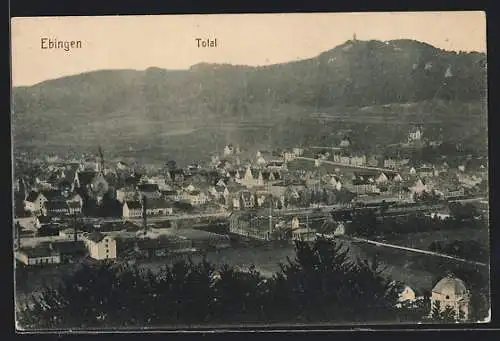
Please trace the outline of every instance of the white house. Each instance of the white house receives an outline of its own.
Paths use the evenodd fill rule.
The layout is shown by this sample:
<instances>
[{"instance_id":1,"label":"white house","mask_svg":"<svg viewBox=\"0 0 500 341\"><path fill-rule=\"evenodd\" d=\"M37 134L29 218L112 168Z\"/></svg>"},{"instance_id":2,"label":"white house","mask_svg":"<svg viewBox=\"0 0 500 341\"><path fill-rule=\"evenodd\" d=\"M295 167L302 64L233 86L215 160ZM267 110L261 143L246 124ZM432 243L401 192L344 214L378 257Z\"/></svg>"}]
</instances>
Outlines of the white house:
<instances>
[{"instance_id":1,"label":"white house","mask_svg":"<svg viewBox=\"0 0 500 341\"><path fill-rule=\"evenodd\" d=\"M146 206L146 214L149 216L161 216L170 215L174 212L173 211L172 205L168 202L164 200L160 199L152 199L147 201Z\"/></svg>"},{"instance_id":2,"label":"white house","mask_svg":"<svg viewBox=\"0 0 500 341\"><path fill-rule=\"evenodd\" d=\"M70 215L77 214L81 214L82 212L82 205L80 202L76 201L69 201L68 203L67 201L68 212Z\"/></svg>"},{"instance_id":3,"label":"white house","mask_svg":"<svg viewBox=\"0 0 500 341\"><path fill-rule=\"evenodd\" d=\"M123 187L116 190L116 198L120 203L124 203L126 201L133 200L134 198L139 196L139 193L133 188L128 187Z\"/></svg>"},{"instance_id":4,"label":"white house","mask_svg":"<svg viewBox=\"0 0 500 341\"><path fill-rule=\"evenodd\" d=\"M232 145L226 145L224 149L224 156L229 156L233 154L234 153L234 149Z\"/></svg>"},{"instance_id":5,"label":"white house","mask_svg":"<svg viewBox=\"0 0 500 341\"><path fill-rule=\"evenodd\" d=\"M248 187L263 186L264 184L262 173L258 171L256 178L254 176L252 172L252 169L248 166L245 171L244 175L242 179L236 179L236 183L237 182L244 186Z\"/></svg>"},{"instance_id":6,"label":"white house","mask_svg":"<svg viewBox=\"0 0 500 341\"><path fill-rule=\"evenodd\" d=\"M385 184L387 183L389 179L388 178L385 174L385 173L382 172L376 179L375 182L378 184Z\"/></svg>"},{"instance_id":7,"label":"white house","mask_svg":"<svg viewBox=\"0 0 500 341\"><path fill-rule=\"evenodd\" d=\"M126 201L123 203L122 212L122 217L125 218L140 218L142 215L142 206L141 202L137 201Z\"/></svg>"},{"instance_id":8,"label":"white house","mask_svg":"<svg viewBox=\"0 0 500 341\"><path fill-rule=\"evenodd\" d=\"M240 208L240 201L239 197L233 197L232 200L232 209L235 210L239 210Z\"/></svg>"},{"instance_id":9,"label":"white house","mask_svg":"<svg viewBox=\"0 0 500 341\"><path fill-rule=\"evenodd\" d=\"M25 248L20 250L16 253L16 259L20 262L26 265L56 264L61 263L61 258L60 253L54 251L47 247L38 246L38 247L29 248Z\"/></svg>"},{"instance_id":10,"label":"white house","mask_svg":"<svg viewBox=\"0 0 500 341\"><path fill-rule=\"evenodd\" d=\"M188 201L190 204L195 206L204 204L208 201L208 197L204 192L195 190L196 191L188 192L187 191L182 194L182 200Z\"/></svg>"},{"instance_id":11,"label":"white house","mask_svg":"<svg viewBox=\"0 0 500 341\"><path fill-rule=\"evenodd\" d=\"M38 192L33 191L28 194L28 195L24 202L25 209L30 212L35 213L40 213L44 205L48 200L43 194Z\"/></svg>"},{"instance_id":12,"label":"white house","mask_svg":"<svg viewBox=\"0 0 500 341\"><path fill-rule=\"evenodd\" d=\"M116 243L115 239L110 236L107 236L99 232L92 232L94 233L84 235L82 239L89 253L90 257L97 260L114 259L116 258Z\"/></svg>"},{"instance_id":13,"label":"white house","mask_svg":"<svg viewBox=\"0 0 500 341\"><path fill-rule=\"evenodd\" d=\"M74 193L66 200L68 204L72 202L77 203L79 203L80 206L83 206L83 200L81 196L79 194L75 193Z\"/></svg>"},{"instance_id":14,"label":"white house","mask_svg":"<svg viewBox=\"0 0 500 341\"><path fill-rule=\"evenodd\" d=\"M294 149L293 147L293 154L296 156L302 156L304 152L304 149L299 147L295 147Z\"/></svg>"},{"instance_id":15,"label":"white house","mask_svg":"<svg viewBox=\"0 0 500 341\"><path fill-rule=\"evenodd\" d=\"M421 194L422 193L429 190L428 186L420 179L419 178L416 182L410 189L413 193Z\"/></svg>"},{"instance_id":16,"label":"white house","mask_svg":"<svg viewBox=\"0 0 500 341\"><path fill-rule=\"evenodd\" d=\"M339 222L337 225L336 229L334 231L334 236L341 236L345 234L345 226L343 222Z\"/></svg>"},{"instance_id":17,"label":"white house","mask_svg":"<svg viewBox=\"0 0 500 341\"><path fill-rule=\"evenodd\" d=\"M167 185L165 176L160 175L156 175L149 178L147 182L150 184L152 184L157 185L160 190L164 190L169 189L169 186Z\"/></svg>"},{"instance_id":18,"label":"white house","mask_svg":"<svg viewBox=\"0 0 500 341\"><path fill-rule=\"evenodd\" d=\"M401 292L399 293L398 298L398 302L403 302L412 301L416 299L416 295L414 290L410 287L408 286L404 286Z\"/></svg>"},{"instance_id":19,"label":"white house","mask_svg":"<svg viewBox=\"0 0 500 341\"><path fill-rule=\"evenodd\" d=\"M283 152L282 156L285 162L291 161L295 159L296 157L296 155L292 152L286 151L284 152Z\"/></svg>"},{"instance_id":20,"label":"white house","mask_svg":"<svg viewBox=\"0 0 500 341\"><path fill-rule=\"evenodd\" d=\"M44 225L46 225L52 223L52 217L47 216L43 215L39 215L41 216L37 216L34 220L34 224L37 229L39 229Z\"/></svg>"},{"instance_id":21,"label":"white house","mask_svg":"<svg viewBox=\"0 0 500 341\"><path fill-rule=\"evenodd\" d=\"M62 216L67 215L71 212L76 212L78 208L74 208L70 211L70 209L69 205L65 202L56 201L52 202L48 201L46 203L45 201L41 211L43 215L48 216ZM81 209L80 207L80 211L81 213Z\"/></svg>"},{"instance_id":22,"label":"white house","mask_svg":"<svg viewBox=\"0 0 500 341\"><path fill-rule=\"evenodd\" d=\"M449 275L442 279L436 284L432 290L431 299L431 307L435 306L436 302L439 302L440 306L443 310L447 307L451 307L454 311L459 320L467 320L469 316L470 300L470 294L465 284L462 280L457 278L452 275ZM430 313L432 314L432 308Z\"/></svg>"}]
</instances>

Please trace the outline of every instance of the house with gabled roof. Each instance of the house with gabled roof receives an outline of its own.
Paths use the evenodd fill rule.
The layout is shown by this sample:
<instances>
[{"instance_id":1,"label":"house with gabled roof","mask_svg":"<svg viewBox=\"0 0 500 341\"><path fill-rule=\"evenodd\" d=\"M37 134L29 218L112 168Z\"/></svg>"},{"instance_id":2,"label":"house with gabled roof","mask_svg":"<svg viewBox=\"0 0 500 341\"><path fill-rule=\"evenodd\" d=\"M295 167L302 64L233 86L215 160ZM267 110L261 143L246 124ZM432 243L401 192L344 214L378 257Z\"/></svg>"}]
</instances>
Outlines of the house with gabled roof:
<instances>
[{"instance_id":1,"label":"house with gabled roof","mask_svg":"<svg viewBox=\"0 0 500 341\"><path fill-rule=\"evenodd\" d=\"M61 258L59 253L53 250L47 245L40 245L30 248L23 248L17 251L15 256L17 260L26 265L30 266L34 265L49 264L57 264L61 263Z\"/></svg>"},{"instance_id":2,"label":"house with gabled roof","mask_svg":"<svg viewBox=\"0 0 500 341\"><path fill-rule=\"evenodd\" d=\"M161 193L158 185L154 184L144 183L145 184L141 184L137 185L137 191L139 192L140 198L146 197L148 199L158 199L161 197Z\"/></svg>"},{"instance_id":3,"label":"house with gabled roof","mask_svg":"<svg viewBox=\"0 0 500 341\"><path fill-rule=\"evenodd\" d=\"M42 210L43 204L49 200L42 194L42 193L34 191L30 191L32 192L29 192L25 200L24 199L24 204L25 210L35 214L40 213Z\"/></svg>"},{"instance_id":4,"label":"house with gabled roof","mask_svg":"<svg viewBox=\"0 0 500 341\"><path fill-rule=\"evenodd\" d=\"M124 201L122 208L122 217L125 218L138 218L142 217L143 211L143 207L141 202L139 201Z\"/></svg>"},{"instance_id":5,"label":"house with gabled roof","mask_svg":"<svg viewBox=\"0 0 500 341\"><path fill-rule=\"evenodd\" d=\"M255 207L254 195L249 191L241 191L240 194L240 205L238 205L242 208L251 208Z\"/></svg>"},{"instance_id":6,"label":"house with gabled roof","mask_svg":"<svg viewBox=\"0 0 500 341\"><path fill-rule=\"evenodd\" d=\"M388 176L383 172L381 172L377 178L375 180L376 183L379 184L386 184L389 180Z\"/></svg>"},{"instance_id":7,"label":"house with gabled roof","mask_svg":"<svg viewBox=\"0 0 500 341\"><path fill-rule=\"evenodd\" d=\"M40 229L42 226L47 225L52 223L52 217L43 215L38 215L34 220L34 224L37 229Z\"/></svg>"}]
</instances>

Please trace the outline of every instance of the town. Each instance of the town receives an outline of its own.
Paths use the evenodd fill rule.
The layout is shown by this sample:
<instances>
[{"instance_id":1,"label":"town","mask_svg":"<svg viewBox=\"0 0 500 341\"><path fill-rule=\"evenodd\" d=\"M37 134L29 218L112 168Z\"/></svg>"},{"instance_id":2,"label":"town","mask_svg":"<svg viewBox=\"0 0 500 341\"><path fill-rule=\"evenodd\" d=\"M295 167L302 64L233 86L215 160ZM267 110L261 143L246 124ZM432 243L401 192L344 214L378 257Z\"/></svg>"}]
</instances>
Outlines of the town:
<instances>
[{"instance_id":1,"label":"town","mask_svg":"<svg viewBox=\"0 0 500 341\"><path fill-rule=\"evenodd\" d=\"M488 166L484 158L467 155L452 161L442 154L427 164L413 162L406 151L422 148L428 144L422 127L412 127L406 139L392 155L369 155L351 151L351 138L345 135L336 146L300 146L284 150L260 151L233 144L227 144L220 155L214 155L204 162L180 166L172 159L160 167L105 159L103 148L97 146L95 155L68 158L52 155L39 159L25 155L17 155L15 161L15 242L17 266L26 268L47 267L89 261L137 262L235 248L242 244L258 247L263 244L290 245L295 241L311 242L319 238L347 240L399 248L385 239L393 232L404 234L405 227L420 221L418 230L406 229L408 233L450 228L450 217L463 212L461 219L474 220L468 225L477 226L488 219ZM435 248L430 251L423 248L412 251L454 259L459 262L475 262L462 255L446 254ZM402 294L401 302L417 299L409 283ZM360 220L371 214L375 217L372 225ZM454 220L451 228L458 228Z\"/></svg>"}]
</instances>

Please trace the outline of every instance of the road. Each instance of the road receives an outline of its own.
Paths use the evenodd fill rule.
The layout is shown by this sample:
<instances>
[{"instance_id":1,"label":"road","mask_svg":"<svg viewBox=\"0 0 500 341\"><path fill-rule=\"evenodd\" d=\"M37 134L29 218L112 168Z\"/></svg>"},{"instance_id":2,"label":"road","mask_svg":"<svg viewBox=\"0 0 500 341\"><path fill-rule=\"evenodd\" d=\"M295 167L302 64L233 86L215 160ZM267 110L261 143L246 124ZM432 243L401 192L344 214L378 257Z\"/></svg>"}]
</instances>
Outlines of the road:
<instances>
[{"instance_id":1,"label":"road","mask_svg":"<svg viewBox=\"0 0 500 341\"><path fill-rule=\"evenodd\" d=\"M483 263L469 260L465 259L444 254L418 249L395 245L382 242L378 242L371 240L361 238L353 237L344 237L343 238L351 239L352 241L372 244L377 246L381 246L390 248L403 250L417 253L429 255L438 257L445 258L461 262L480 266L487 267L490 265Z\"/></svg>"},{"instance_id":2,"label":"road","mask_svg":"<svg viewBox=\"0 0 500 341\"><path fill-rule=\"evenodd\" d=\"M479 201L488 200L488 198L480 197L476 198L472 198L456 199L448 200L448 202L455 202L464 203L475 202Z\"/></svg>"},{"instance_id":3,"label":"road","mask_svg":"<svg viewBox=\"0 0 500 341\"><path fill-rule=\"evenodd\" d=\"M360 169L367 170L372 170L389 173L397 173L397 171L390 169L380 168L376 167L364 166L353 165L335 162L327 160L322 160L319 162L323 163L341 167L347 167ZM314 158L304 157L296 157L296 159L301 160L306 160L314 162L315 160Z\"/></svg>"}]
</instances>

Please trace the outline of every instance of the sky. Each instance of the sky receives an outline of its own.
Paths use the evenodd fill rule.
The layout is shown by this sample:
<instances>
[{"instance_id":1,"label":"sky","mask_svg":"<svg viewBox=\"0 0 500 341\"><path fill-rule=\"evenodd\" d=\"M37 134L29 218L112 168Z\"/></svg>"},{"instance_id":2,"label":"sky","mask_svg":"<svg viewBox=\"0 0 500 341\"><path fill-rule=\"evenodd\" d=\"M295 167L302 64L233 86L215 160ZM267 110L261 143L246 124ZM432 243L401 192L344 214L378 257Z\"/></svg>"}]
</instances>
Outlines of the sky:
<instances>
[{"instance_id":1,"label":"sky","mask_svg":"<svg viewBox=\"0 0 500 341\"><path fill-rule=\"evenodd\" d=\"M355 34L358 40L370 40L415 39L446 50L486 52L486 15L481 11L457 12L419 12L259 14L128 16L76 17L45 17L13 18L11 24L11 45L12 86L32 85L42 81L102 69L132 69L143 70L149 67L156 67L168 69L186 69L201 62L224 63L243 65L266 65L310 58L343 43ZM41 49L41 38L56 39L60 41L81 41L83 47L66 52L62 49ZM217 48L198 48L195 38L217 38Z\"/></svg>"}]
</instances>

